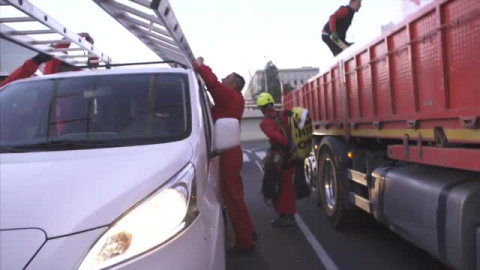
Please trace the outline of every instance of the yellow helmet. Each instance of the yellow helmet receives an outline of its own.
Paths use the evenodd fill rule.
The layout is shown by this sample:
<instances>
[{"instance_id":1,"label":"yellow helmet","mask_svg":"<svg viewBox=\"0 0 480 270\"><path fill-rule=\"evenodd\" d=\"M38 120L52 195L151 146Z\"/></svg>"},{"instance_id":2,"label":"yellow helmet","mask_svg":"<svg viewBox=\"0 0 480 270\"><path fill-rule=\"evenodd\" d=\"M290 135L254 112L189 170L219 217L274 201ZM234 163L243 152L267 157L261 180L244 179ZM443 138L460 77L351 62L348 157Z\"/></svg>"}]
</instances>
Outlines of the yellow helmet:
<instances>
[{"instance_id":1,"label":"yellow helmet","mask_svg":"<svg viewBox=\"0 0 480 270\"><path fill-rule=\"evenodd\" d=\"M273 104L274 102L274 100L271 94L265 92L260 94L257 99L257 105L259 106L263 106L267 105L271 103Z\"/></svg>"}]
</instances>

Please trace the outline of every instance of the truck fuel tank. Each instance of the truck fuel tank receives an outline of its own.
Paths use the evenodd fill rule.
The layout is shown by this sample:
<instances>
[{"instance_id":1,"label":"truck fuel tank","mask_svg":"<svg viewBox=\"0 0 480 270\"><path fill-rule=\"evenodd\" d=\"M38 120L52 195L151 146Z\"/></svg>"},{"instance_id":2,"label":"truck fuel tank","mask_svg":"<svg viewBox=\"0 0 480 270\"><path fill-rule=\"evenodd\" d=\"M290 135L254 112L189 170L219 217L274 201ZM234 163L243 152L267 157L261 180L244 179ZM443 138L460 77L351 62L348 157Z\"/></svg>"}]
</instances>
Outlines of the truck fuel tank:
<instances>
[{"instance_id":1,"label":"truck fuel tank","mask_svg":"<svg viewBox=\"0 0 480 270\"><path fill-rule=\"evenodd\" d=\"M456 269L480 269L480 174L471 172L435 167L407 164L398 166L378 168L372 174L372 180L369 186L370 200L372 212L375 218L409 241L422 248L448 265Z\"/></svg>"}]
</instances>

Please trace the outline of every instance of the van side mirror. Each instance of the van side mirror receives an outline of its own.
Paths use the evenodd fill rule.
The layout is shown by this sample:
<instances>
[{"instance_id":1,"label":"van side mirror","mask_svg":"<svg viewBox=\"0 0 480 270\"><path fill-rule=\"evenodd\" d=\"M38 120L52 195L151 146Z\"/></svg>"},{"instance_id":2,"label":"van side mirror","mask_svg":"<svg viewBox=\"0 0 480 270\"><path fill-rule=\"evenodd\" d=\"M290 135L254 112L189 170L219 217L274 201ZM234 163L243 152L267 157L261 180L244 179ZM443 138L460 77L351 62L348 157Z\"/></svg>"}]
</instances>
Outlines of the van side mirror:
<instances>
[{"instance_id":1,"label":"van side mirror","mask_svg":"<svg viewBox=\"0 0 480 270\"><path fill-rule=\"evenodd\" d=\"M214 129L213 151L210 155L211 157L218 156L222 152L229 150L238 146L240 146L240 125L238 120L233 118L221 118L216 121Z\"/></svg>"}]
</instances>

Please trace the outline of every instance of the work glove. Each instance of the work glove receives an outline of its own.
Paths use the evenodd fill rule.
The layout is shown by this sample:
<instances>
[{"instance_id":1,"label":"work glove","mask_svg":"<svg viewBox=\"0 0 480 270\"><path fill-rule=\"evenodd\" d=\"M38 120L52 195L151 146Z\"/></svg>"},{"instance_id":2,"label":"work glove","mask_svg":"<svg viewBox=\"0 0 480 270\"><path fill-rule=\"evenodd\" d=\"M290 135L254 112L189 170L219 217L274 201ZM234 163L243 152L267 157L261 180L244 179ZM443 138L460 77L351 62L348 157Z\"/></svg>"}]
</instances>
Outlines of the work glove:
<instances>
[{"instance_id":1,"label":"work glove","mask_svg":"<svg viewBox=\"0 0 480 270\"><path fill-rule=\"evenodd\" d=\"M79 33L78 35L85 38L86 40L92 44L94 44L94 40L90 35L89 33Z\"/></svg>"},{"instance_id":2,"label":"work glove","mask_svg":"<svg viewBox=\"0 0 480 270\"><path fill-rule=\"evenodd\" d=\"M335 43L339 41L339 37L337 32L335 31L331 33L330 38L334 43L335 41Z\"/></svg>"},{"instance_id":3,"label":"work glove","mask_svg":"<svg viewBox=\"0 0 480 270\"><path fill-rule=\"evenodd\" d=\"M38 65L40 65L49 61L52 59L52 56L47 54L41 53L40 53L31 59L31 60L37 64Z\"/></svg>"}]
</instances>

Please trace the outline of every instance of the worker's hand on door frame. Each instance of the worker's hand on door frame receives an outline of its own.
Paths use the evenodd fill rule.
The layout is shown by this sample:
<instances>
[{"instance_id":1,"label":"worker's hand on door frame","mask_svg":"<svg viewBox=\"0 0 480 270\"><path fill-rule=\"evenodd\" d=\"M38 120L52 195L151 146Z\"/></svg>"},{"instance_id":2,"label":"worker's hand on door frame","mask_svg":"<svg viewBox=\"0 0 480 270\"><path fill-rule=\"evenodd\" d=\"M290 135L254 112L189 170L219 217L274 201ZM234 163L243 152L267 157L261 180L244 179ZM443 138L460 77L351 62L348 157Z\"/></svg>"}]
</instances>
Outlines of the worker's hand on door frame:
<instances>
[{"instance_id":1,"label":"worker's hand on door frame","mask_svg":"<svg viewBox=\"0 0 480 270\"><path fill-rule=\"evenodd\" d=\"M192 64L194 68L195 69L196 69L201 66L204 65L204 58L202 57L198 57Z\"/></svg>"}]
</instances>

